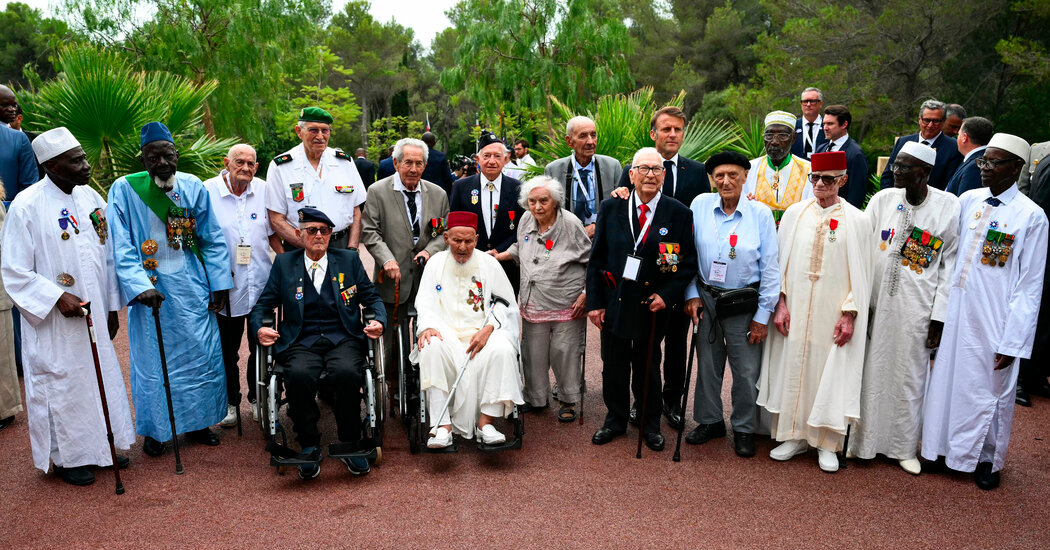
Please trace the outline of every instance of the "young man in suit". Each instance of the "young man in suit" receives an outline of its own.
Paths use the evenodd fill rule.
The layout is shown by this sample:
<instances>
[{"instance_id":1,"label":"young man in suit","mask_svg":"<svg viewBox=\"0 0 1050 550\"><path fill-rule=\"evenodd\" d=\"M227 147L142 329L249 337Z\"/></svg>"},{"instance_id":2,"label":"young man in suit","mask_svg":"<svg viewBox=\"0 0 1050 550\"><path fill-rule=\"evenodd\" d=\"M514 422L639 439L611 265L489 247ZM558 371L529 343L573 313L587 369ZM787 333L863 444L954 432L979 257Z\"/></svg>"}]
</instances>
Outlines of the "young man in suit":
<instances>
[{"instance_id":1,"label":"young man in suit","mask_svg":"<svg viewBox=\"0 0 1050 550\"><path fill-rule=\"evenodd\" d=\"M367 150L363 148L358 148L355 153L355 158L354 162L360 176L364 184L366 189L372 185L376 180L376 165L367 159Z\"/></svg>"},{"instance_id":2,"label":"young man in suit","mask_svg":"<svg viewBox=\"0 0 1050 550\"><path fill-rule=\"evenodd\" d=\"M887 167L881 175L881 189L893 188L893 176L888 167L894 163L897 155L906 142L915 141L933 148L937 151L937 159L929 179L928 185L944 191L948 183L962 162L962 155L958 150L956 140L941 132L945 121L945 104L934 99L924 101L920 108L919 123L919 132L898 139L890 156Z\"/></svg>"},{"instance_id":3,"label":"young man in suit","mask_svg":"<svg viewBox=\"0 0 1050 550\"><path fill-rule=\"evenodd\" d=\"M808 160L812 154L818 150L827 140L823 125L823 118L820 113L825 98L818 88L810 87L801 92L800 103L803 115L795 121L795 138L792 145L791 152L795 156Z\"/></svg>"},{"instance_id":4,"label":"young man in suit","mask_svg":"<svg viewBox=\"0 0 1050 550\"><path fill-rule=\"evenodd\" d=\"M654 451L663 450L665 442L660 432L660 412L659 383L660 345L671 317L680 314L685 288L697 273L696 249L692 234L691 211L678 201L660 192L664 182L663 158L655 148L644 148L636 153L632 163L631 180L635 188L628 201L613 197L602 202L587 272L587 307L590 320L601 332L603 366L603 397L608 410L603 426L592 436L592 443L602 445L625 433L629 417L630 387L637 403L646 403L640 414L646 445Z\"/></svg>"},{"instance_id":5,"label":"young man in suit","mask_svg":"<svg viewBox=\"0 0 1050 550\"><path fill-rule=\"evenodd\" d=\"M334 224L323 212L310 206L298 210L298 236L306 248L278 255L271 270L265 289L251 312L250 327L256 333L260 344L273 347L273 351L285 374L284 384L289 404L288 414L292 421L303 456L319 455L320 433L317 426L320 414L315 398L322 370L335 397L333 405L340 442L358 443L361 430L360 405L368 338L381 338L386 321L386 313L379 294L367 276L356 251L339 248L328 249ZM262 325L263 314L282 304L285 315L280 324L280 331ZM362 458L343 459L351 474L362 475L369 473L368 461ZM300 479L314 479L320 474L320 463L298 467ZM359 310L362 305L374 313L376 318L363 327Z\"/></svg>"},{"instance_id":6,"label":"young man in suit","mask_svg":"<svg viewBox=\"0 0 1050 550\"><path fill-rule=\"evenodd\" d=\"M559 180L566 186L566 209L574 213L583 223L589 237L593 238L599 203L614 189L621 166L617 160L607 156L596 154L597 138L596 125L589 117L577 116L568 121L566 127L566 142L573 150L573 154L552 162L545 167L544 174Z\"/></svg>"},{"instance_id":7,"label":"young man in suit","mask_svg":"<svg viewBox=\"0 0 1050 550\"><path fill-rule=\"evenodd\" d=\"M983 158L985 148L994 134L994 126L989 120L982 117L972 117L964 120L959 130L957 144L959 152L964 155L962 163L947 185L946 191L960 197L964 192L982 187L980 171L976 163L978 159Z\"/></svg>"},{"instance_id":8,"label":"young man in suit","mask_svg":"<svg viewBox=\"0 0 1050 550\"><path fill-rule=\"evenodd\" d=\"M521 184L519 180L504 176L501 172L506 161L505 144L490 132L484 131L478 141L478 162L480 173L454 182L450 203L451 211L466 211L476 214L479 221L477 250L493 255L504 251L516 241L516 228L524 211L518 203L518 195ZM520 275L518 266L512 261L501 262L516 294L518 288Z\"/></svg>"},{"instance_id":9,"label":"young man in suit","mask_svg":"<svg viewBox=\"0 0 1050 550\"><path fill-rule=\"evenodd\" d=\"M849 135L849 129L852 123L852 115L844 105L833 105L825 109L823 120L824 126L824 132L829 141L819 146L817 152L844 151L847 157L847 184L839 188L839 196L844 199L860 210L863 206L868 187L868 164L862 149Z\"/></svg>"}]
</instances>

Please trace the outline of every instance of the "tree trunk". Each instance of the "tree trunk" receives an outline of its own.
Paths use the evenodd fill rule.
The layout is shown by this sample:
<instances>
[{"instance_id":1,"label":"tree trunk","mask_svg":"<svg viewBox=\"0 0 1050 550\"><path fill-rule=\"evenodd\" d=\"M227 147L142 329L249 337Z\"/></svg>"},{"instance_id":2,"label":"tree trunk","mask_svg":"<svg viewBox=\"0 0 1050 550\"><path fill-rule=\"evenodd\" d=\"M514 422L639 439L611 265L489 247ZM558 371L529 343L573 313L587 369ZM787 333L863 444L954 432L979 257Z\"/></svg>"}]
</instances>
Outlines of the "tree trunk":
<instances>
[{"instance_id":1,"label":"tree trunk","mask_svg":"<svg viewBox=\"0 0 1050 550\"><path fill-rule=\"evenodd\" d=\"M216 135L210 106L206 100L204 106L204 112L202 118L202 120L206 133L210 138L215 139Z\"/></svg>"},{"instance_id":2,"label":"tree trunk","mask_svg":"<svg viewBox=\"0 0 1050 550\"><path fill-rule=\"evenodd\" d=\"M368 143L369 112L369 100L365 100L361 102L360 128L362 147L367 149L369 144Z\"/></svg>"}]
</instances>

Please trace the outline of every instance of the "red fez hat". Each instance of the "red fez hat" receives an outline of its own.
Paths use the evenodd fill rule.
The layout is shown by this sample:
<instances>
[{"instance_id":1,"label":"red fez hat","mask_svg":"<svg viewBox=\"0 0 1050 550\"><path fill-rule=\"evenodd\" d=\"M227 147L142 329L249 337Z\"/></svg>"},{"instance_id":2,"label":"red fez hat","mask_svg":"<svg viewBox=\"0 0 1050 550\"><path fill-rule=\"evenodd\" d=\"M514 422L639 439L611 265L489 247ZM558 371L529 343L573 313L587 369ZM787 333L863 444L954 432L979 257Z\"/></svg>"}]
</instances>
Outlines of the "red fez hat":
<instances>
[{"instance_id":1,"label":"red fez hat","mask_svg":"<svg viewBox=\"0 0 1050 550\"><path fill-rule=\"evenodd\" d=\"M845 151L831 151L833 152L816 153L811 155L811 171L822 171L847 170L847 159Z\"/></svg>"},{"instance_id":2,"label":"red fez hat","mask_svg":"<svg viewBox=\"0 0 1050 550\"><path fill-rule=\"evenodd\" d=\"M469 227L477 231L477 225L478 219L477 215L471 212L463 211L449 212L447 226L450 229L454 227Z\"/></svg>"}]
</instances>

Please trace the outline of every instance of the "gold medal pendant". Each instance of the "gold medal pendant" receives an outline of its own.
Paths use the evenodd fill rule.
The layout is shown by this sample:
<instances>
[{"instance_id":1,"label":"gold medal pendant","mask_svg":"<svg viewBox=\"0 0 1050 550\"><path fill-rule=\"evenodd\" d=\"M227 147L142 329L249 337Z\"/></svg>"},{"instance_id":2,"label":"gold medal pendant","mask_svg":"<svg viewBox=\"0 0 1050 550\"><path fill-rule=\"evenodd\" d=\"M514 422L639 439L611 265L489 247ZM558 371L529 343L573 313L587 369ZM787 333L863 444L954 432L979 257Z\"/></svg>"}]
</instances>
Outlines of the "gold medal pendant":
<instances>
[{"instance_id":1,"label":"gold medal pendant","mask_svg":"<svg viewBox=\"0 0 1050 550\"><path fill-rule=\"evenodd\" d=\"M887 249L887 245L885 241L883 241L880 245L880 250L884 250L883 251Z\"/></svg>"},{"instance_id":2,"label":"gold medal pendant","mask_svg":"<svg viewBox=\"0 0 1050 550\"><path fill-rule=\"evenodd\" d=\"M909 261L907 258L903 258L901 262L902 266L908 266L910 262Z\"/></svg>"},{"instance_id":3,"label":"gold medal pendant","mask_svg":"<svg viewBox=\"0 0 1050 550\"><path fill-rule=\"evenodd\" d=\"M68 240L70 237L69 233L65 231L63 231L61 235L62 240Z\"/></svg>"},{"instance_id":4,"label":"gold medal pendant","mask_svg":"<svg viewBox=\"0 0 1050 550\"><path fill-rule=\"evenodd\" d=\"M916 267L915 272L918 274L922 274L923 270L922 267Z\"/></svg>"},{"instance_id":5,"label":"gold medal pendant","mask_svg":"<svg viewBox=\"0 0 1050 550\"><path fill-rule=\"evenodd\" d=\"M987 265L989 262L989 258L987 257L982 257L981 259L981 263L985 265Z\"/></svg>"}]
</instances>

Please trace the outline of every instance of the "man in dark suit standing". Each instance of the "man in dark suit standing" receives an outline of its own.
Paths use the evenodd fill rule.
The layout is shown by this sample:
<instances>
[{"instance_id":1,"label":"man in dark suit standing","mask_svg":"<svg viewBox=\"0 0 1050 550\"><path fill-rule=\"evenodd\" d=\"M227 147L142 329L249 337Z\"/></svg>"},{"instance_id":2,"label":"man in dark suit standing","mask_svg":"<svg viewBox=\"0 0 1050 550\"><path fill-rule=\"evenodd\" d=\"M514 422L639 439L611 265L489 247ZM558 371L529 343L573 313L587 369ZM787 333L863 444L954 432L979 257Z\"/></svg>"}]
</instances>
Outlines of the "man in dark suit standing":
<instances>
[{"instance_id":1,"label":"man in dark suit standing","mask_svg":"<svg viewBox=\"0 0 1050 550\"><path fill-rule=\"evenodd\" d=\"M792 146L791 153L798 157L808 160L813 152L817 152L818 148L827 141L823 126L823 119L820 113L823 106L824 97L821 91L814 87L808 87L801 93L800 102L803 115L795 121L795 138Z\"/></svg>"},{"instance_id":2,"label":"man in dark suit standing","mask_svg":"<svg viewBox=\"0 0 1050 550\"><path fill-rule=\"evenodd\" d=\"M393 148L391 145L381 156L377 170L376 179L379 180L392 176L395 172L392 155Z\"/></svg>"},{"instance_id":3,"label":"man in dark suit standing","mask_svg":"<svg viewBox=\"0 0 1050 550\"><path fill-rule=\"evenodd\" d=\"M478 141L478 163L481 173L455 181L449 201L451 211L468 211L477 215L479 223L476 249L492 255L505 251L517 238L516 228L524 211L518 203L518 195L521 184L519 180L504 176L502 172L506 159L505 144L491 132L483 131ZM520 273L517 264L509 260L501 263L516 293L519 287Z\"/></svg>"},{"instance_id":4,"label":"man in dark suit standing","mask_svg":"<svg viewBox=\"0 0 1050 550\"><path fill-rule=\"evenodd\" d=\"M358 148L355 153L355 158L354 163L364 184L366 189L372 185L376 180L376 165L366 158L367 150L363 148Z\"/></svg>"},{"instance_id":5,"label":"man in dark suit standing","mask_svg":"<svg viewBox=\"0 0 1050 550\"><path fill-rule=\"evenodd\" d=\"M421 140L426 144L429 149L429 154L426 166L422 176L423 180L436 184L444 190L448 196L451 192L455 179L452 173L445 153L435 149L436 143L436 137L433 133L428 131L421 136Z\"/></svg>"},{"instance_id":6,"label":"man in dark suit standing","mask_svg":"<svg viewBox=\"0 0 1050 550\"><path fill-rule=\"evenodd\" d=\"M946 191L960 196L967 191L982 187L981 170L976 164L977 160L983 157L986 146L994 134L994 126L989 120L982 117L971 117L965 119L959 129L957 144L959 152L964 155L962 163L947 185Z\"/></svg>"},{"instance_id":7,"label":"man in dark suit standing","mask_svg":"<svg viewBox=\"0 0 1050 550\"><path fill-rule=\"evenodd\" d=\"M920 132L902 137L897 140L885 169L880 178L882 189L892 188L894 184L892 174L889 168L895 161L897 155L906 142L913 140L936 149L936 161L928 181L928 185L944 191L948 183L962 162L962 155L958 150L956 140L943 134L941 130L944 124L946 107L943 103L934 99L924 101L920 108L919 124Z\"/></svg>"},{"instance_id":8,"label":"man in dark suit standing","mask_svg":"<svg viewBox=\"0 0 1050 550\"><path fill-rule=\"evenodd\" d=\"M628 422L631 389L637 403L643 403L641 427L647 446L654 451L663 450L665 442L660 432L659 366L660 360L660 341L664 338L670 316L681 314L685 288L698 272L690 209L671 197L661 194L664 177L663 159L655 148L645 148L635 153L630 174L634 189L628 200L610 198L601 203L587 274L586 293L588 314L592 323L600 329L603 364L603 397L608 410L603 425L592 437L592 443L602 445L625 433ZM646 356L652 347L652 356Z\"/></svg>"},{"instance_id":9,"label":"man in dark suit standing","mask_svg":"<svg viewBox=\"0 0 1050 550\"><path fill-rule=\"evenodd\" d=\"M1044 274L1041 302L1031 356L1029 359L1022 359L1019 366L1018 379L1016 394L1016 404L1028 407L1032 406L1031 395L1050 398L1050 383L1048 379L1050 372L1050 319L1050 262L1047 262ZM1050 217L1050 162L1043 162L1038 164L1030 179L1031 186L1029 196L1035 203L1041 207L1046 215Z\"/></svg>"},{"instance_id":10,"label":"man in dark suit standing","mask_svg":"<svg viewBox=\"0 0 1050 550\"><path fill-rule=\"evenodd\" d=\"M664 183L661 191L662 195L672 197L688 207L696 196L711 191L710 183L703 163L680 156L678 152L683 142L687 123L686 115L679 107L667 106L660 109L651 117L650 134L656 149L661 156L664 169ZM667 327L663 373L663 412L672 428L677 429L682 425L684 413L681 409L687 354L687 337L691 319L677 308L671 315ZM619 184L624 189L616 194L625 199L633 188L630 178L630 164L622 172ZM632 407L631 414L632 425L637 421L637 411Z\"/></svg>"},{"instance_id":11,"label":"man in dark suit standing","mask_svg":"<svg viewBox=\"0 0 1050 550\"><path fill-rule=\"evenodd\" d=\"M838 195L859 209L863 209L864 202L868 187L868 166L866 158L858 143L850 138L848 132L852 122L851 112L844 105L833 105L826 108L823 116L824 132L829 141L819 146L817 152L844 151L847 157L847 176L846 185L840 187Z\"/></svg>"},{"instance_id":12,"label":"man in dark suit standing","mask_svg":"<svg viewBox=\"0 0 1050 550\"><path fill-rule=\"evenodd\" d=\"M614 189L621 166L617 160L605 155L596 154L598 137L595 122L588 117L576 116L566 123L566 143L574 152L568 156L558 159L547 165L544 170L544 175L554 178L563 183L566 191L566 203L564 208L574 213L584 225L588 236L593 239L597 217L598 205Z\"/></svg>"},{"instance_id":13,"label":"man in dark suit standing","mask_svg":"<svg viewBox=\"0 0 1050 550\"><path fill-rule=\"evenodd\" d=\"M367 276L356 251L338 248L328 249L334 223L322 212L309 206L298 210L299 225L296 231L307 248L277 255L266 285L250 316L250 326L263 346L271 346L285 373L285 388L289 404L288 414L293 423L303 455L319 456L320 434L317 427L320 413L315 399L322 371L335 397L333 405L340 442L355 443L359 441L361 428L360 405L368 338L376 339L380 337L386 324L386 313L378 292ZM282 304L284 314L279 331L262 326L263 314ZM342 459L352 474L363 475L369 472L368 461L362 458ZM299 467L299 478L312 479L319 475L321 465L317 464ZM366 326L362 326L360 311L362 305L377 316Z\"/></svg>"}]
</instances>

